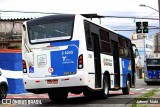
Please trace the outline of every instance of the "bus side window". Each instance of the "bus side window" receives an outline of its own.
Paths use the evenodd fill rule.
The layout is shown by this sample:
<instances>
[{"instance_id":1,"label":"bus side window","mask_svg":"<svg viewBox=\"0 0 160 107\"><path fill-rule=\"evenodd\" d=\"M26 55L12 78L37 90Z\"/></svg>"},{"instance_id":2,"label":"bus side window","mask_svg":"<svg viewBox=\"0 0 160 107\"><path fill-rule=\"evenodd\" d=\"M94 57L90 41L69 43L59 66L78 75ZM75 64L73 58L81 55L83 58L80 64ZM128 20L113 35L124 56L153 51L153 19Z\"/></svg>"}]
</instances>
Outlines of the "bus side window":
<instances>
[{"instance_id":1,"label":"bus side window","mask_svg":"<svg viewBox=\"0 0 160 107\"><path fill-rule=\"evenodd\" d=\"M124 49L120 47L119 50L119 56L122 57L125 55L124 50Z\"/></svg>"},{"instance_id":2,"label":"bus side window","mask_svg":"<svg viewBox=\"0 0 160 107\"><path fill-rule=\"evenodd\" d=\"M104 53L111 53L110 43L109 34L107 31L100 29L100 36L101 48L101 52Z\"/></svg>"},{"instance_id":3,"label":"bus side window","mask_svg":"<svg viewBox=\"0 0 160 107\"><path fill-rule=\"evenodd\" d=\"M89 23L85 22L84 23L85 34L86 40L87 50L93 51L91 50L93 50L92 47L91 36L90 31L90 27Z\"/></svg>"},{"instance_id":4,"label":"bus side window","mask_svg":"<svg viewBox=\"0 0 160 107\"><path fill-rule=\"evenodd\" d=\"M119 45L119 55L120 57L124 57L125 56L124 47L123 38L119 37L118 39Z\"/></svg>"},{"instance_id":5,"label":"bus side window","mask_svg":"<svg viewBox=\"0 0 160 107\"><path fill-rule=\"evenodd\" d=\"M128 40L124 40L125 46L125 50L124 48L125 53L125 57L129 59L130 59L129 49L130 51L129 45L129 41Z\"/></svg>"}]
</instances>

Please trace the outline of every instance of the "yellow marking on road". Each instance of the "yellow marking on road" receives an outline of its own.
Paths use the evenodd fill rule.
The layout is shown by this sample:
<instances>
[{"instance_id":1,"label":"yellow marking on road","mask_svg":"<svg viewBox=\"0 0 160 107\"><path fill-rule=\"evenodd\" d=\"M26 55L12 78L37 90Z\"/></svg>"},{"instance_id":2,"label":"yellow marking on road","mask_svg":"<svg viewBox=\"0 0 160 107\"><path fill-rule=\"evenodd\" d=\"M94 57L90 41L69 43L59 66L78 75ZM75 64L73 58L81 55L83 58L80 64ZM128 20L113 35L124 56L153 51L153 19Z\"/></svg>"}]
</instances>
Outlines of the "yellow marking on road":
<instances>
[{"instance_id":1,"label":"yellow marking on road","mask_svg":"<svg viewBox=\"0 0 160 107\"><path fill-rule=\"evenodd\" d=\"M5 105L0 105L0 107L9 107L16 106L16 104L3 104Z\"/></svg>"}]
</instances>

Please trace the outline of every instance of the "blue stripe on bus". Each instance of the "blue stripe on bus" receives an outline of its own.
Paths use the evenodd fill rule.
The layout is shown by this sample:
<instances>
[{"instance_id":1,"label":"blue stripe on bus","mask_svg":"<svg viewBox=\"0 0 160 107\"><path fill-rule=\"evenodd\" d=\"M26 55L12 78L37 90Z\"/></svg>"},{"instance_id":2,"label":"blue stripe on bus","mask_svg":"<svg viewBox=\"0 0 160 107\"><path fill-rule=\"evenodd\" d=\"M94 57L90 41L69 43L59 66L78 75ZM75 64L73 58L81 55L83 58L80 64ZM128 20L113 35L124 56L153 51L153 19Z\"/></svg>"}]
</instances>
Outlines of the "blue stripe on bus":
<instances>
[{"instance_id":1,"label":"blue stripe on bus","mask_svg":"<svg viewBox=\"0 0 160 107\"><path fill-rule=\"evenodd\" d=\"M50 55L51 53L51 66L54 70L51 75L54 76L60 76L71 75L76 74L77 70L78 57L79 41L65 41L63 42L59 42L51 43L51 45L56 46L66 46L67 44L68 48L66 50L52 51L51 51Z\"/></svg>"},{"instance_id":2,"label":"blue stripe on bus","mask_svg":"<svg viewBox=\"0 0 160 107\"><path fill-rule=\"evenodd\" d=\"M74 44L75 45L79 48L79 40L74 40L76 41L69 41L57 42L53 42L49 44L52 46L61 46L70 45Z\"/></svg>"},{"instance_id":3,"label":"blue stripe on bus","mask_svg":"<svg viewBox=\"0 0 160 107\"><path fill-rule=\"evenodd\" d=\"M147 70L148 72L148 78L151 79L159 79L160 77L160 70Z\"/></svg>"},{"instance_id":4,"label":"blue stripe on bus","mask_svg":"<svg viewBox=\"0 0 160 107\"><path fill-rule=\"evenodd\" d=\"M123 76L122 79L123 77L122 81L123 79L122 83L122 87L126 87L126 81L127 75L129 72L132 76L131 69L131 61L127 59L122 58L121 62L122 60L122 72Z\"/></svg>"}]
</instances>

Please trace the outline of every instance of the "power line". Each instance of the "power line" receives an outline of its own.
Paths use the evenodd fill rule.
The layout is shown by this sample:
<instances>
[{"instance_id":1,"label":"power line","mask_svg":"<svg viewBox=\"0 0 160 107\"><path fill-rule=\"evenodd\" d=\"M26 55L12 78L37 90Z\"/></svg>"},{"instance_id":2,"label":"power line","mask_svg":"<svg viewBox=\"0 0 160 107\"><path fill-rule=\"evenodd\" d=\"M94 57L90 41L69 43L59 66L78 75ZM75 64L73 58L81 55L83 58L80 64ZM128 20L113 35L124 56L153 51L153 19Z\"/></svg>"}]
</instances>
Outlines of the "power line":
<instances>
[{"instance_id":1,"label":"power line","mask_svg":"<svg viewBox=\"0 0 160 107\"><path fill-rule=\"evenodd\" d=\"M135 31L135 29L116 29L118 30L113 30L116 31ZM156 30L160 29L159 27L154 27L156 28L149 28L149 30Z\"/></svg>"},{"instance_id":2,"label":"power line","mask_svg":"<svg viewBox=\"0 0 160 107\"><path fill-rule=\"evenodd\" d=\"M0 10L0 12L7 12L20 13L33 13L46 14L63 14L61 13L56 13L44 12L36 12L32 11L34 12L22 11L16 11L4 10Z\"/></svg>"},{"instance_id":3,"label":"power line","mask_svg":"<svg viewBox=\"0 0 160 107\"><path fill-rule=\"evenodd\" d=\"M83 16L87 18L92 18L90 19L95 18L123 18L136 19L141 19L154 20L160 20L157 18L152 18L138 17L131 17L127 16L129 17L125 16L103 16L95 14L80 14ZM64 14L64 13L59 13L45 12L38 12L32 11L34 12L24 11L16 11L4 10L0 10L0 12L7 12L20 13L33 13L46 14ZM68 13L65 13L65 15L66 14Z\"/></svg>"},{"instance_id":4,"label":"power line","mask_svg":"<svg viewBox=\"0 0 160 107\"><path fill-rule=\"evenodd\" d=\"M129 25L132 23L127 23L123 24L120 24L122 25L111 27L115 29L115 28L124 27L122 26L126 27L124 26ZM155 12L148 15L142 17L149 17L155 14L156 13L158 12ZM158 21L159 21L159 20L158 19ZM112 25L113 25L113 24L112 23Z\"/></svg>"},{"instance_id":5,"label":"power line","mask_svg":"<svg viewBox=\"0 0 160 107\"><path fill-rule=\"evenodd\" d=\"M154 20L160 20L157 18L150 18L138 17L131 17L119 16L104 16L104 17L117 18L123 18L136 19L141 19Z\"/></svg>"}]
</instances>

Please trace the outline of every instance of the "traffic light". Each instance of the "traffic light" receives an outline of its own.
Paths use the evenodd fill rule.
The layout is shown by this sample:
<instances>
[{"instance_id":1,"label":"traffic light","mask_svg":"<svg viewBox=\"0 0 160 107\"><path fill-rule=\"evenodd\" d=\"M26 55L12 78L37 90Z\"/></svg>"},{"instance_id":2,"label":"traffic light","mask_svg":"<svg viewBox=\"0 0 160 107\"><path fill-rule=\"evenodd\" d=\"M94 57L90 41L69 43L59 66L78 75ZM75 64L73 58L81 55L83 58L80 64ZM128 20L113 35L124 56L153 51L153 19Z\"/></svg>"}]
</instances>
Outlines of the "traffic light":
<instances>
[{"instance_id":1,"label":"traffic light","mask_svg":"<svg viewBox=\"0 0 160 107\"><path fill-rule=\"evenodd\" d=\"M142 26L141 22L136 22L136 33L142 33L142 29L141 24Z\"/></svg>"},{"instance_id":2,"label":"traffic light","mask_svg":"<svg viewBox=\"0 0 160 107\"><path fill-rule=\"evenodd\" d=\"M143 22L143 33L148 33L148 22Z\"/></svg>"}]
</instances>

